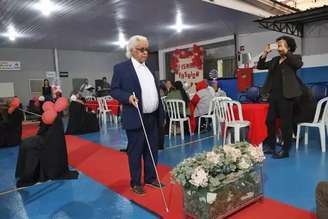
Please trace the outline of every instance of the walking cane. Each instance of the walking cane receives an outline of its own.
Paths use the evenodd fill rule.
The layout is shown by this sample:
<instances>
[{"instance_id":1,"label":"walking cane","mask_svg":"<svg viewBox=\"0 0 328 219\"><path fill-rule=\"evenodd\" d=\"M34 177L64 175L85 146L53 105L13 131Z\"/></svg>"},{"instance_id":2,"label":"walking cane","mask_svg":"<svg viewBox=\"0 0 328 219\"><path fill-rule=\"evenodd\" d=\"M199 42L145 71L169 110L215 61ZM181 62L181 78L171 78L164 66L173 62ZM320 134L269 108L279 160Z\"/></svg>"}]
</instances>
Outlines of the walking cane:
<instances>
[{"instance_id":1,"label":"walking cane","mask_svg":"<svg viewBox=\"0 0 328 219\"><path fill-rule=\"evenodd\" d=\"M166 200L163 191L162 184L161 184L158 172L156 168L156 166L153 155L148 138L146 131L141 114L140 110L138 106L138 104L137 103L135 107L137 108L137 109L139 117L143 130L146 140L151 157L152 161L155 171L156 175L160 188L161 194L165 207L166 212L169 212L169 210L167 206ZM133 96L136 97L134 92L133 91Z\"/></svg>"}]
</instances>

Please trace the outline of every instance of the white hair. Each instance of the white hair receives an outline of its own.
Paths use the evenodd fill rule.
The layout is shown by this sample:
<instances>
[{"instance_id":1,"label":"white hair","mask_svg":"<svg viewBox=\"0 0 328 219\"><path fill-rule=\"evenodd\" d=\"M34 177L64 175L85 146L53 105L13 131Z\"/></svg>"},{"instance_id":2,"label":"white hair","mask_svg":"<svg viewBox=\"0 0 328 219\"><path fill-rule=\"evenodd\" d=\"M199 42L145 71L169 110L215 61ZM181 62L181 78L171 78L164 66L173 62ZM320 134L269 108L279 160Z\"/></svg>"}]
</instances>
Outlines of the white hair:
<instances>
[{"instance_id":1,"label":"white hair","mask_svg":"<svg viewBox=\"0 0 328 219\"><path fill-rule=\"evenodd\" d=\"M138 42L143 41L147 41L148 43L148 41L147 37L139 35L135 35L130 38L129 39L126 46L126 57L130 59L132 56L131 52L136 46Z\"/></svg>"}]
</instances>

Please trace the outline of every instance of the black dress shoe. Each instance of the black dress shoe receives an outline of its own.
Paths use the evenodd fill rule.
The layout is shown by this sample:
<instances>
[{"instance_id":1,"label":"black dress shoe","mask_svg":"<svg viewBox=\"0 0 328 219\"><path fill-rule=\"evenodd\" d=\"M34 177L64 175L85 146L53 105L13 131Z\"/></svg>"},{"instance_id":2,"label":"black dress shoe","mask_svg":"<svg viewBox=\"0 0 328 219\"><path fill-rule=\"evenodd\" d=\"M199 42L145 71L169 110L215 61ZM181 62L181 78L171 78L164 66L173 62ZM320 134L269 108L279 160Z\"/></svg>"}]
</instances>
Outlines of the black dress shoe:
<instances>
[{"instance_id":1,"label":"black dress shoe","mask_svg":"<svg viewBox=\"0 0 328 219\"><path fill-rule=\"evenodd\" d=\"M32 186L38 182L35 181L28 181L24 180L26 181L22 180L18 180L16 183L16 187L19 188Z\"/></svg>"},{"instance_id":2,"label":"black dress shoe","mask_svg":"<svg viewBox=\"0 0 328 219\"><path fill-rule=\"evenodd\" d=\"M142 187L143 186L133 186L132 188L131 186L131 191L138 195L143 196L144 196L145 193Z\"/></svg>"},{"instance_id":3,"label":"black dress shoe","mask_svg":"<svg viewBox=\"0 0 328 219\"><path fill-rule=\"evenodd\" d=\"M285 151L281 150L283 151L273 153L272 158L275 159L281 159L288 158L289 157L289 153L286 151Z\"/></svg>"},{"instance_id":4,"label":"black dress shoe","mask_svg":"<svg viewBox=\"0 0 328 219\"><path fill-rule=\"evenodd\" d=\"M146 181L145 185L155 188L160 189L162 187L163 188L166 186L164 184L160 183L156 180L152 181L154 182L148 183Z\"/></svg>"}]
</instances>

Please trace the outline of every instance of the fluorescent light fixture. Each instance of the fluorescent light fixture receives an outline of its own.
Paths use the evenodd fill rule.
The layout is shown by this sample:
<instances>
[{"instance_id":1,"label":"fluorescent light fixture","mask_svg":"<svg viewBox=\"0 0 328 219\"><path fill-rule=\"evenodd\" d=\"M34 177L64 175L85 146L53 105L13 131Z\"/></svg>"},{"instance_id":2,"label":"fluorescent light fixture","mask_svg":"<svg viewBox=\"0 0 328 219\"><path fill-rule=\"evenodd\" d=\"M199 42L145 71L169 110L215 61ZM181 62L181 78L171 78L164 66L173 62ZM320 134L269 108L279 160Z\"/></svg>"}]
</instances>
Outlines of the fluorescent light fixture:
<instances>
[{"instance_id":1,"label":"fluorescent light fixture","mask_svg":"<svg viewBox=\"0 0 328 219\"><path fill-rule=\"evenodd\" d=\"M34 9L38 10L45 16L50 16L51 14L52 13L60 10L61 8L60 6L54 3L50 0L40 0L39 2L34 4L33 7Z\"/></svg>"},{"instance_id":2,"label":"fluorescent light fixture","mask_svg":"<svg viewBox=\"0 0 328 219\"><path fill-rule=\"evenodd\" d=\"M182 14L180 10L177 10L176 19L176 23L173 25L169 26L170 29L172 29L176 30L177 33L181 33L183 30L188 29L192 27L191 25L187 25L183 23Z\"/></svg>"},{"instance_id":3,"label":"fluorescent light fixture","mask_svg":"<svg viewBox=\"0 0 328 219\"><path fill-rule=\"evenodd\" d=\"M124 48L126 46L127 42L127 40L125 38L124 34L121 32L119 32L119 37L118 41L117 41L112 44L119 46L120 48Z\"/></svg>"},{"instance_id":4,"label":"fluorescent light fixture","mask_svg":"<svg viewBox=\"0 0 328 219\"><path fill-rule=\"evenodd\" d=\"M8 26L7 31L6 33L1 34L2 36L7 37L10 41L14 42L16 39L17 38L21 36L16 30L14 26L14 24L13 26L12 24Z\"/></svg>"}]
</instances>

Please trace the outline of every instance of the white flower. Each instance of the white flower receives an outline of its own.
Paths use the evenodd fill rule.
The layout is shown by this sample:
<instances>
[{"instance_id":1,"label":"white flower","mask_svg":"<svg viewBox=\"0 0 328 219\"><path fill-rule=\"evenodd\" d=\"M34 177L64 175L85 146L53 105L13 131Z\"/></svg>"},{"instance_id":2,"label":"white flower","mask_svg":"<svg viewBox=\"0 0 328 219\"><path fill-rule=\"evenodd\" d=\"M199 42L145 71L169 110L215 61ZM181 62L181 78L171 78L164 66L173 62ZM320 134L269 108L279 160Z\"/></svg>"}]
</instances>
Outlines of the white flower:
<instances>
[{"instance_id":1,"label":"white flower","mask_svg":"<svg viewBox=\"0 0 328 219\"><path fill-rule=\"evenodd\" d=\"M217 195L217 193L213 193L209 192L207 194L207 203L210 204L214 203L216 199Z\"/></svg>"},{"instance_id":2,"label":"white flower","mask_svg":"<svg viewBox=\"0 0 328 219\"><path fill-rule=\"evenodd\" d=\"M197 167L194 172L191 176L190 183L193 185L197 187L207 187L208 183L208 175L202 167Z\"/></svg>"},{"instance_id":3,"label":"white flower","mask_svg":"<svg viewBox=\"0 0 328 219\"><path fill-rule=\"evenodd\" d=\"M248 150L249 153L251 157L251 159L258 163L259 163L263 162L265 158L262 148L262 146L254 147L256 146L250 145L247 150Z\"/></svg>"},{"instance_id":4,"label":"white flower","mask_svg":"<svg viewBox=\"0 0 328 219\"><path fill-rule=\"evenodd\" d=\"M229 158L234 162L236 162L239 157L240 159L241 155L241 151L238 149L231 147L233 146L228 145L224 145L223 149L227 156Z\"/></svg>"},{"instance_id":5,"label":"white flower","mask_svg":"<svg viewBox=\"0 0 328 219\"><path fill-rule=\"evenodd\" d=\"M247 169L251 167L251 163L250 162L246 162L248 161L243 157L244 158L241 158L239 163L238 164L239 168L242 169Z\"/></svg>"},{"instance_id":6,"label":"white flower","mask_svg":"<svg viewBox=\"0 0 328 219\"><path fill-rule=\"evenodd\" d=\"M209 151L206 155L207 160L212 163L216 165L217 164L219 163L221 159L221 155L216 153L212 151L210 153Z\"/></svg>"}]
</instances>

